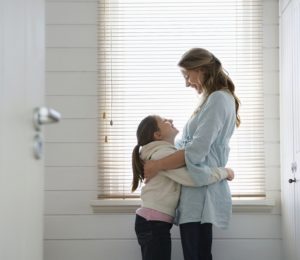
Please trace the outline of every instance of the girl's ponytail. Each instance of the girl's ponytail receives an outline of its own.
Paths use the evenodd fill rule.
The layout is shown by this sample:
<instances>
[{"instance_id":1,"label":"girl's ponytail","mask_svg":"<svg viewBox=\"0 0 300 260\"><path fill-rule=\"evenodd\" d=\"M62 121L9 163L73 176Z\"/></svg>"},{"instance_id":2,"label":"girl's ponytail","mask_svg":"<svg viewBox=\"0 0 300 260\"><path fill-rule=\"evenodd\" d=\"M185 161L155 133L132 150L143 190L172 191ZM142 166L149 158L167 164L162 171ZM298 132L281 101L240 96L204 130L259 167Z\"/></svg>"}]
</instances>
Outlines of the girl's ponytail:
<instances>
[{"instance_id":1,"label":"girl's ponytail","mask_svg":"<svg viewBox=\"0 0 300 260\"><path fill-rule=\"evenodd\" d=\"M132 187L131 191L134 192L137 188L139 184L139 183L143 181L144 177L143 161L141 160L139 152L140 148L140 146L139 144L135 146L132 153L132 166L133 174Z\"/></svg>"},{"instance_id":2,"label":"girl's ponytail","mask_svg":"<svg viewBox=\"0 0 300 260\"><path fill-rule=\"evenodd\" d=\"M132 152L132 169L133 173L132 186L131 190L133 192L137 189L139 185L144 179L144 165L143 161L140 157L140 147L145 145L153 141L154 141L154 133L159 130L156 117L155 115L150 115L143 119L140 123L137 129L136 135L137 137L137 143L138 143L134 148Z\"/></svg>"}]
</instances>

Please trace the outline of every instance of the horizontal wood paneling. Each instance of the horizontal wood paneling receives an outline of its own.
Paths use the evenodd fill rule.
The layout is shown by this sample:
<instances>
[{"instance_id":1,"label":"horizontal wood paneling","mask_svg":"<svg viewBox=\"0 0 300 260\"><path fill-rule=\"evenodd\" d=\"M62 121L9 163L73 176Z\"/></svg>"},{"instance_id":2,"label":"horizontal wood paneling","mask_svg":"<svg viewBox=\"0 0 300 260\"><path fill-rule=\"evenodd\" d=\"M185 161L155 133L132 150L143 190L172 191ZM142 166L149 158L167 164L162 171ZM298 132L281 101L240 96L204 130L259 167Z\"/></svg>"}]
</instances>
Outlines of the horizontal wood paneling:
<instances>
[{"instance_id":1,"label":"horizontal wood paneling","mask_svg":"<svg viewBox=\"0 0 300 260\"><path fill-rule=\"evenodd\" d=\"M97 72L46 72L46 96L56 95L60 96L61 95L66 96L68 95L73 96L92 95L96 96L97 90Z\"/></svg>"},{"instance_id":2,"label":"horizontal wood paneling","mask_svg":"<svg viewBox=\"0 0 300 260\"><path fill-rule=\"evenodd\" d=\"M264 66L264 70L267 71L279 71L279 59L278 55L279 49L278 47L274 48L265 48L263 54Z\"/></svg>"},{"instance_id":3,"label":"horizontal wood paneling","mask_svg":"<svg viewBox=\"0 0 300 260\"><path fill-rule=\"evenodd\" d=\"M279 1L277 0L264 0L263 3L264 10L263 21L264 24L271 24L278 25L279 23L278 15Z\"/></svg>"},{"instance_id":4,"label":"horizontal wood paneling","mask_svg":"<svg viewBox=\"0 0 300 260\"><path fill-rule=\"evenodd\" d=\"M64 2L50 2L46 1L46 24L96 24L97 18L97 2L91 2L87 1L79 2L74 1Z\"/></svg>"},{"instance_id":5,"label":"horizontal wood paneling","mask_svg":"<svg viewBox=\"0 0 300 260\"><path fill-rule=\"evenodd\" d=\"M238 240L218 240L218 239L214 241L213 248L214 260L243 260L247 259L264 260L282 260L281 245L281 240L277 239L260 239L250 240L246 239Z\"/></svg>"},{"instance_id":6,"label":"horizontal wood paneling","mask_svg":"<svg viewBox=\"0 0 300 260\"><path fill-rule=\"evenodd\" d=\"M266 190L267 194L266 193L267 198L272 198L274 200L275 206L270 213L271 214L276 214L280 216L281 212L281 191L279 190ZM281 225L277 226L279 227L274 227L279 229L281 229ZM267 184L269 181L268 179Z\"/></svg>"},{"instance_id":7,"label":"horizontal wood paneling","mask_svg":"<svg viewBox=\"0 0 300 260\"><path fill-rule=\"evenodd\" d=\"M140 249L136 240L80 240L52 241L47 240L45 243L45 256L44 260L64 260L68 259L77 260L82 260L87 259L87 254L89 260L140 260L141 258ZM248 259L263 260L282 260L280 248L281 248L281 241L276 239L272 240L258 239L254 240L248 239L243 240L237 239L230 240L216 239L213 244L213 260L244 260ZM172 260L183 260L181 245L180 240L172 240ZM131 257L129 258L125 258L125 254Z\"/></svg>"},{"instance_id":8,"label":"horizontal wood paneling","mask_svg":"<svg viewBox=\"0 0 300 260\"><path fill-rule=\"evenodd\" d=\"M278 1L270 0L264 0L263 3L263 33L264 37L263 42L263 48L264 52L263 59L263 65L264 107L265 129L264 127L265 155L266 177L266 192L268 197L274 198L276 202L276 206L272 213L280 214L280 172L279 151L280 147L279 140L279 67L278 53L279 47L279 33L278 26L279 22L278 15Z\"/></svg>"},{"instance_id":9,"label":"horizontal wood paneling","mask_svg":"<svg viewBox=\"0 0 300 260\"><path fill-rule=\"evenodd\" d=\"M280 162L280 157L278 152L280 148L280 145L278 140L278 143L266 143L265 146L265 151L267 151L265 154L265 163L266 167L271 167L278 166L279 168Z\"/></svg>"},{"instance_id":10,"label":"horizontal wood paneling","mask_svg":"<svg viewBox=\"0 0 300 260\"><path fill-rule=\"evenodd\" d=\"M264 78L263 82L264 86L264 94L268 94L279 95L279 80L278 71L267 71L269 72L264 72L263 76ZM279 118L279 115L278 116Z\"/></svg>"},{"instance_id":11,"label":"horizontal wood paneling","mask_svg":"<svg viewBox=\"0 0 300 260\"><path fill-rule=\"evenodd\" d=\"M86 239L119 239L134 238L134 222L135 218L134 214L96 214L91 215L79 215L75 216L71 215L59 216L46 216L45 219L45 239L71 239L75 238ZM214 229L214 238L231 239L281 239L280 222L280 216L276 215L252 214L235 214L232 219L230 227L226 230ZM172 229L172 236L175 238L180 238L178 228L179 227L175 226Z\"/></svg>"},{"instance_id":12,"label":"horizontal wood paneling","mask_svg":"<svg viewBox=\"0 0 300 260\"><path fill-rule=\"evenodd\" d=\"M45 147L45 166L76 166L80 167L85 166L96 166L97 158L96 147L96 143L48 143Z\"/></svg>"},{"instance_id":13,"label":"horizontal wood paneling","mask_svg":"<svg viewBox=\"0 0 300 260\"><path fill-rule=\"evenodd\" d=\"M280 192L281 187L280 186L280 178L277 176L280 176L280 168L275 166L273 167L271 166L266 168L266 178L268 181L266 184L266 189L269 191L276 191Z\"/></svg>"},{"instance_id":14,"label":"horizontal wood paneling","mask_svg":"<svg viewBox=\"0 0 300 260\"><path fill-rule=\"evenodd\" d=\"M97 68L96 62L97 54L97 48L48 48L46 54L46 71L80 71L78 72L86 71L95 72Z\"/></svg>"},{"instance_id":15,"label":"horizontal wood paneling","mask_svg":"<svg viewBox=\"0 0 300 260\"><path fill-rule=\"evenodd\" d=\"M265 113L265 118L278 118L279 112L279 105L278 107L279 101L279 95L265 95L264 97L265 105L264 110L265 108L264 115Z\"/></svg>"},{"instance_id":16,"label":"horizontal wood paneling","mask_svg":"<svg viewBox=\"0 0 300 260\"><path fill-rule=\"evenodd\" d=\"M97 188L93 191L81 191L83 190L77 191L45 191L45 215L58 214L64 215L67 214L93 214L92 208L88 202L96 198L98 193Z\"/></svg>"},{"instance_id":17,"label":"horizontal wood paneling","mask_svg":"<svg viewBox=\"0 0 300 260\"><path fill-rule=\"evenodd\" d=\"M263 45L264 48L271 47L271 48L278 47L279 43L279 37L278 24L268 24L263 27L263 32L265 36L264 38Z\"/></svg>"},{"instance_id":18,"label":"horizontal wood paneling","mask_svg":"<svg viewBox=\"0 0 300 260\"><path fill-rule=\"evenodd\" d=\"M270 142L271 143L278 142L280 136L279 129L279 119L265 119L265 125L264 129L265 129L264 139L266 143Z\"/></svg>"},{"instance_id":19,"label":"horizontal wood paneling","mask_svg":"<svg viewBox=\"0 0 300 260\"><path fill-rule=\"evenodd\" d=\"M97 169L95 165L91 167L45 167L45 191L72 191L76 190L77 191L84 190L95 191L97 188ZM48 206L46 202L46 207Z\"/></svg>"},{"instance_id":20,"label":"horizontal wood paneling","mask_svg":"<svg viewBox=\"0 0 300 260\"><path fill-rule=\"evenodd\" d=\"M97 139L97 118L91 119L65 119L61 121L58 125L49 125L45 130L45 137L46 142L95 142Z\"/></svg>"},{"instance_id":21,"label":"horizontal wood paneling","mask_svg":"<svg viewBox=\"0 0 300 260\"><path fill-rule=\"evenodd\" d=\"M47 25L46 47L92 47L97 48L97 29L96 25Z\"/></svg>"},{"instance_id":22,"label":"horizontal wood paneling","mask_svg":"<svg viewBox=\"0 0 300 260\"><path fill-rule=\"evenodd\" d=\"M45 1L49 3L50 2L60 3L77 2L85 3L86 2L92 2L97 3L97 0L47 0Z\"/></svg>"},{"instance_id":23,"label":"horizontal wood paneling","mask_svg":"<svg viewBox=\"0 0 300 260\"><path fill-rule=\"evenodd\" d=\"M62 118L75 119L75 118L80 119L86 119L97 118L97 97L95 96L48 96L47 99L47 105L56 109L62 113Z\"/></svg>"}]
</instances>

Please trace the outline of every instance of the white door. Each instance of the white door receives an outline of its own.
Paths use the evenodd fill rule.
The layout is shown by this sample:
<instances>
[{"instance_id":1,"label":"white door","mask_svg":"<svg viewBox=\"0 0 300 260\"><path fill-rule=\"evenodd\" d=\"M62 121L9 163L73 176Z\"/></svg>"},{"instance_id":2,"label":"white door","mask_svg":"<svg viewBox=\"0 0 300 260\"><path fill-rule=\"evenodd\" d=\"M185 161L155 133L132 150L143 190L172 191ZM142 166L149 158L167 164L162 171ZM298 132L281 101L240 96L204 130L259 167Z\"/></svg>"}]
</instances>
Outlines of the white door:
<instances>
[{"instance_id":1,"label":"white door","mask_svg":"<svg viewBox=\"0 0 300 260\"><path fill-rule=\"evenodd\" d=\"M0 260L42 260L43 254L43 159L38 160L33 157L33 142L36 132L32 124L33 108L44 104L44 52L45 47L44 40L44 0L0 0Z\"/></svg>"},{"instance_id":2,"label":"white door","mask_svg":"<svg viewBox=\"0 0 300 260\"><path fill-rule=\"evenodd\" d=\"M293 85L294 109L293 113L294 131L294 152L295 156L294 161L294 173L296 182L294 183L295 187L295 217L296 233L296 259L300 259L300 205L300 77L299 73L300 69L300 23L299 25L300 17L300 0L294 2L292 8L293 8L294 22L295 20L293 37L294 35L293 67Z\"/></svg>"},{"instance_id":3,"label":"white door","mask_svg":"<svg viewBox=\"0 0 300 260\"><path fill-rule=\"evenodd\" d=\"M290 180L294 180L294 174L291 168L294 160L294 139L293 102L293 73L292 69L293 51L292 45L293 39L293 18L291 4L285 10L280 19L280 97L281 102L280 105L280 116L281 126L280 131L281 147L281 155L282 189L281 193L282 197L282 221L283 239L284 259L289 260L295 260L295 253L296 249L295 236L295 187L294 183L290 183Z\"/></svg>"}]
</instances>

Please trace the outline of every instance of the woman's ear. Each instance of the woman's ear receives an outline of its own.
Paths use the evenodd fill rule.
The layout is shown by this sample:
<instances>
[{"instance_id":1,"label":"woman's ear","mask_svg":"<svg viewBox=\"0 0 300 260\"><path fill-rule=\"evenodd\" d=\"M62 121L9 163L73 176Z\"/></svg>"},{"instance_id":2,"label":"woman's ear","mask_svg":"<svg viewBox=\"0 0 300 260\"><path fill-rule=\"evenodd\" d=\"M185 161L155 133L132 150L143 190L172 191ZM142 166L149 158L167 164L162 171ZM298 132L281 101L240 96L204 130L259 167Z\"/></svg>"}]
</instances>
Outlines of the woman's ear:
<instances>
[{"instance_id":1,"label":"woman's ear","mask_svg":"<svg viewBox=\"0 0 300 260\"><path fill-rule=\"evenodd\" d=\"M162 139L160 131L156 131L155 133L154 131L154 140L161 140Z\"/></svg>"}]
</instances>

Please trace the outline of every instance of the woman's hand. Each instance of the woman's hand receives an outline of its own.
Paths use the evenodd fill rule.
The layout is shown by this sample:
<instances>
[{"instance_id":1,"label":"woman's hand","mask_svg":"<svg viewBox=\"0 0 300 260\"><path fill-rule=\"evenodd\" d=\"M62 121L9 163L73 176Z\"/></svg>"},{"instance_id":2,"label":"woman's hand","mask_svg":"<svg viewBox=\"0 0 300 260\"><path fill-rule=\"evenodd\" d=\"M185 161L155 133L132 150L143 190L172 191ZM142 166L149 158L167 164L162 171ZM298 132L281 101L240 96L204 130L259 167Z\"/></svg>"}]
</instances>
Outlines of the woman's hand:
<instances>
[{"instance_id":1,"label":"woman's hand","mask_svg":"<svg viewBox=\"0 0 300 260\"><path fill-rule=\"evenodd\" d=\"M147 182L152 178L157 175L158 171L160 170L158 166L159 166L158 161L156 160L146 160L144 164L144 174L145 182Z\"/></svg>"},{"instance_id":2,"label":"woman's hand","mask_svg":"<svg viewBox=\"0 0 300 260\"><path fill-rule=\"evenodd\" d=\"M234 171L230 168L225 168L228 174L227 180L230 181L232 181L234 178Z\"/></svg>"}]
</instances>

